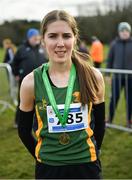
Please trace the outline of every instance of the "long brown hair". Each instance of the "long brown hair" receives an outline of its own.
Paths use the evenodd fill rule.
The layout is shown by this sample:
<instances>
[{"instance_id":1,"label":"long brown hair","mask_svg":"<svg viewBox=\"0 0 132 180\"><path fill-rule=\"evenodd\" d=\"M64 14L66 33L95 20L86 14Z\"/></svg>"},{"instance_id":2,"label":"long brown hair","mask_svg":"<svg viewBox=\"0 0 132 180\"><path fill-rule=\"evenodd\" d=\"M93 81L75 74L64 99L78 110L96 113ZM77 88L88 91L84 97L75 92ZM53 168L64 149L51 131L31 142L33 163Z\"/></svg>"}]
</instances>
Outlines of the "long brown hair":
<instances>
[{"instance_id":1,"label":"long brown hair","mask_svg":"<svg viewBox=\"0 0 132 180\"><path fill-rule=\"evenodd\" d=\"M98 89L98 82L96 78L92 68L88 62L88 61L90 58L88 54L82 53L74 49L72 55L72 60L76 67L77 72L79 79L80 90L81 100L82 104L87 104L91 101L92 102L96 101L95 100ZM45 33L49 24L58 20L62 20L68 23L72 30L76 38L79 39L79 32L77 26L77 24L73 16L70 15L66 12L62 10L56 10L49 12L44 18L41 24L41 32L43 37Z\"/></svg>"}]
</instances>

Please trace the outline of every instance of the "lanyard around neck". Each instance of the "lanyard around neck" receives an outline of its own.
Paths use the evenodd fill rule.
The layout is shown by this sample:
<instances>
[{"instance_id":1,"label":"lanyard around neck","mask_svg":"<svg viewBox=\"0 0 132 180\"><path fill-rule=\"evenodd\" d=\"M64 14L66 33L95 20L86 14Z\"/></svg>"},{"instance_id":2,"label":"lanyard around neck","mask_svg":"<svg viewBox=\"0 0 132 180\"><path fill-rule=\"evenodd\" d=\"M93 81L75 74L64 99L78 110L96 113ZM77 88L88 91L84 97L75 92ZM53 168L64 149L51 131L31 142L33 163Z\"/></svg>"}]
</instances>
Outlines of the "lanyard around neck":
<instances>
[{"instance_id":1,"label":"lanyard around neck","mask_svg":"<svg viewBox=\"0 0 132 180\"><path fill-rule=\"evenodd\" d=\"M68 86L66 96L64 110L64 114L62 115L59 110L57 106L55 98L53 93L52 88L51 86L46 72L49 68L49 64L48 63L43 65L43 72L42 76L43 80L47 93L48 97L52 107L60 122L63 127L65 127L66 124L69 111L70 105L71 102L73 89L76 77L76 71L75 66L72 62L72 64L70 72L70 77L68 82Z\"/></svg>"}]
</instances>

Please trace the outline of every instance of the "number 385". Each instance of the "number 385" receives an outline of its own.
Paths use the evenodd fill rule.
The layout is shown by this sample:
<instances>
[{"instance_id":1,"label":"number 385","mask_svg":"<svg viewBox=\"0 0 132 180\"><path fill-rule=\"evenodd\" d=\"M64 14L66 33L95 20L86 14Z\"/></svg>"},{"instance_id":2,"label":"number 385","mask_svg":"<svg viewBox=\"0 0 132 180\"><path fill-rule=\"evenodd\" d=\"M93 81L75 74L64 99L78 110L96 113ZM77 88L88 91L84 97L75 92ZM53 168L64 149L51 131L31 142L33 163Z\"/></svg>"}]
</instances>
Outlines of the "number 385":
<instances>
[{"instance_id":1,"label":"number 385","mask_svg":"<svg viewBox=\"0 0 132 180\"><path fill-rule=\"evenodd\" d=\"M81 112L77 113L76 113L74 117L74 114L70 114L70 112L68 115L67 124L73 124L75 121L75 123L79 123L82 122L83 118L82 117L82 113ZM60 125L60 121L58 121L57 125Z\"/></svg>"}]
</instances>

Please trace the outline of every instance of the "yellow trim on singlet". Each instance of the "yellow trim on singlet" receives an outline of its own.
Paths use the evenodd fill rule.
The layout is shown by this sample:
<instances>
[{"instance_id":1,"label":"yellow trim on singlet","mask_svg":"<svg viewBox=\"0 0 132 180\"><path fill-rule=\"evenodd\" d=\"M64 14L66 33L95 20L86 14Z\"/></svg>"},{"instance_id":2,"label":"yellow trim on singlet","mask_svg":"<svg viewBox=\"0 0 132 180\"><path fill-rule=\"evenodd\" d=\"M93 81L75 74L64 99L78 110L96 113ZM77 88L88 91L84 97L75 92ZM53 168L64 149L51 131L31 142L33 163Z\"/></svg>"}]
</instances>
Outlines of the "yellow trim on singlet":
<instances>
[{"instance_id":1,"label":"yellow trim on singlet","mask_svg":"<svg viewBox=\"0 0 132 180\"><path fill-rule=\"evenodd\" d=\"M41 162L41 159L39 157L39 153L42 143L42 138L38 135L40 135L40 131L42 130L43 126L43 122L39 114L38 108L36 104L35 111L36 109L36 115L38 123L38 128L36 132L37 140L37 144L35 150L35 155L38 161Z\"/></svg>"},{"instance_id":2,"label":"yellow trim on singlet","mask_svg":"<svg viewBox=\"0 0 132 180\"><path fill-rule=\"evenodd\" d=\"M89 146L89 150L91 155L91 161L95 161L97 158L96 153L95 146L91 139L92 134L93 136L93 131L90 127L91 117L92 106L92 102L90 102L89 110L88 115L88 125L89 125L87 129L86 130L86 131L88 135L88 137L87 142Z\"/></svg>"}]
</instances>

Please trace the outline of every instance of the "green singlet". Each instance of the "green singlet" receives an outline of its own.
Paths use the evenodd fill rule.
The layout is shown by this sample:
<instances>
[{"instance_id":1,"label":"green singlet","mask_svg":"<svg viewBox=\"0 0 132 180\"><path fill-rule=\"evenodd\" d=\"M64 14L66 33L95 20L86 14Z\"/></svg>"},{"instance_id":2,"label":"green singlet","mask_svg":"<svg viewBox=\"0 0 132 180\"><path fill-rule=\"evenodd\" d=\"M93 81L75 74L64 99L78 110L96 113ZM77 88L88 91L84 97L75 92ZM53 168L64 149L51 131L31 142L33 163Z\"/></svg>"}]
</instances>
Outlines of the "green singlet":
<instances>
[{"instance_id":1,"label":"green singlet","mask_svg":"<svg viewBox=\"0 0 132 180\"><path fill-rule=\"evenodd\" d=\"M86 129L81 130L72 132L68 132L69 138L70 136L70 141L68 144L64 145L60 144L58 139L62 133L49 133L48 129L47 114L47 106L51 106L43 81L42 77L43 71L43 69L44 68L40 67L34 70L34 79L35 101L35 115L34 117L35 125L37 121L37 126L35 132L38 141L35 152L38 161L49 165L56 166L75 164L91 162L91 161L95 161L97 158L96 152L95 141L93 136L93 132L90 126L92 122L92 114L91 112L92 106L91 102L88 109L88 121L89 127ZM64 104L65 104L66 93L67 91L67 87L61 88L59 88L52 86L52 89L57 105ZM81 102L80 101L80 91L79 86L78 77L76 74L76 77L73 89L72 98L71 102L72 104Z\"/></svg>"}]
</instances>

